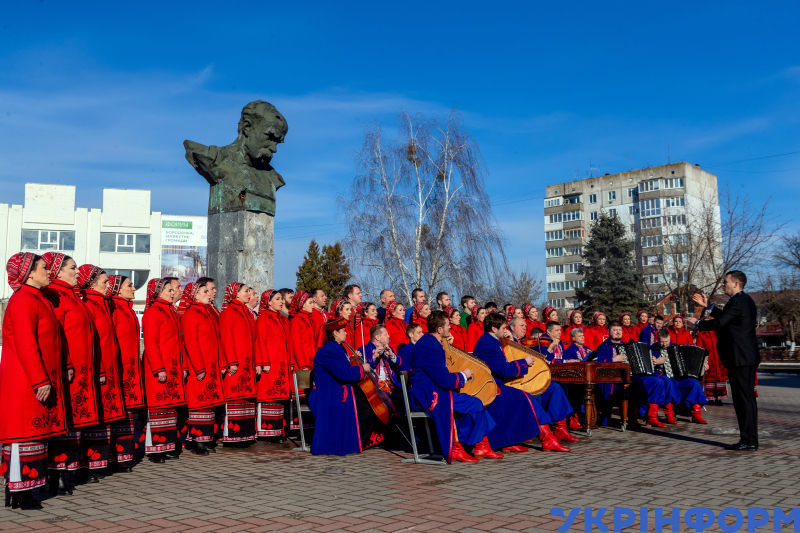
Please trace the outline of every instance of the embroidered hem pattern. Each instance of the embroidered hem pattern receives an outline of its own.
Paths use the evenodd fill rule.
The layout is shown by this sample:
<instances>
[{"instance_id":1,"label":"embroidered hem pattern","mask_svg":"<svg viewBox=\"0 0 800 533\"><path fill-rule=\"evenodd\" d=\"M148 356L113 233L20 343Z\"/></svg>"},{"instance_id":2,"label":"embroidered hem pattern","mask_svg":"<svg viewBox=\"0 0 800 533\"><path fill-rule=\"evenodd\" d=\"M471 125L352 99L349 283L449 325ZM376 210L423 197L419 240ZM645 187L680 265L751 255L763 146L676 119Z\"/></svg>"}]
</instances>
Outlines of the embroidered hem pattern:
<instances>
[{"instance_id":1,"label":"embroidered hem pattern","mask_svg":"<svg viewBox=\"0 0 800 533\"><path fill-rule=\"evenodd\" d=\"M47 442L25 442L2 445L2 461L0 465L0 473L3 477L4 484L12 492L25 491L45 485L47 469Z\"/></svg>"},{"instance_id":2,"label":"embroidered hem pattern","mask_svg":"<svg viewBox=\"0 0 800 533\"><path fill-rule=\"evenodd\" d=\"M213 440L215 421L215 412L211 409L206 410L190 411L188 413L187 423L184 427L183 431L186 435L186 440L193 440L197 442L210 442Z\"/></svg>"},{"instance_id":3,"label":"embroidered hem pattern","mask_svg":"<svg viewBox=\"0 0 800 533\"><path fill-rule=\"evenodd\" d=\"M50 438L48 442L48 469L74 471L81 467L81 430L74 430L62 435Z\"/></svg>"},{"instance_id":4,"label":"embroidered hem pattern","mask_svg":"<svg viewBox=\"0 0 800 533\"><path fill-rule=\"evenodd\" d=\"M256 439L256 403L252 402L239 402L226 404L226 412L223 427L223 433L222 442L226 443L247 441Z\"/></svg>"},{"instance_id":5,"label":"embroidered hem pattern","mask_svg":"<svg viewBox=\"0 0 800 533\"><path fill-rule=\"evenodd\" d=\"M134 423L132 411L127 411L127 417L122 420L112 422L110 427L111 435L111 451L112 449L111 461L124 462L132 461L135 447L134 436Z\"/></svg>"},{"instance_id":6,"label":"embroidered hem pattern","mask_svg":"<svg viewBox=\"0 0 800 533\"><path fill-rule=\"evenodd\" d=\"M284 403L280 403L260 402L257 408L257 418L256 422L257 428L257 437L275 437L284 435L285 415L285 407Z\"/></svg>"},{"instance_id":7,"label":"embroidered hem pattern","mask_svg":"<svg viewBox=\"0 0 800 533\"><path fill-rule=\"evenodd\" d=\"M170 410L159 409L155 410L148 410L148 420L145 432L139 439L145 443L145 453L158 453L171 451L175 450L177 439L177 410L173 409Z\"/></svg>"},{"instance_id":8,"label":"embroidered hem pattern","mask_svg":"<svg viewBox=\"0 0 800 533\"><path fill-rule=\"evenodd\" d=\"M299 430L300 427L299 420L296 409L296 403L294 399L291 399L289 406L289 429L294 430ZM309 411L304 411L303 414L304 419L303 424L304 429L314 429L314 419L313 414ZM308 403L303 394L300 395L301 401L301 407L308 407Z\"/></svg>"},{"instance_id":9,"label":"embroidered hem pattern","mask_svg":"<svg viewBox=\"0 0 800 533\"><path fill-rule=\"evenodd\" d=\"M106 467L110 458L111 450L111 431L109 426L101 427L84 428L82 432L81 447L82 451L81 466L91 469L98 469Z\"/></svg>"}]
</instances>

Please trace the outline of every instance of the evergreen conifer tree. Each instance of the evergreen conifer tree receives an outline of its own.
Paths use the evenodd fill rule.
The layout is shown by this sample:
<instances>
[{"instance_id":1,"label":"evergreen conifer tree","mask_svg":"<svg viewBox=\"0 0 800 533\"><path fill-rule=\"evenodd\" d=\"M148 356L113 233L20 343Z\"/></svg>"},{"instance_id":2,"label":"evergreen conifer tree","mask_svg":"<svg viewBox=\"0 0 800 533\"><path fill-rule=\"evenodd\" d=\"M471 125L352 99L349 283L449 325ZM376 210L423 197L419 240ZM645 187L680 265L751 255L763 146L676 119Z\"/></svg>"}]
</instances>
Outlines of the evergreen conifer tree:
<instances>
[{"instance_id":1,"label":"evergreen conifer tree","mask_svg":"<svg viewBox=\"0 0 800 533\"><path fill-rule=\"evenodd\" d=\"M649 303L642 297L643 279L642 274L637 270L635 262L635 242L627 238L625 227L617 216L601 212L598 218L591 227L589 240L583 251L583 264L579 269L579 273L584 275L584 287L576 290L576 297L581 303L580 309L584 312L584 316L591 312L600 311L606 313L609 322L616 319L623 312L633 312L649 308Z\"/></svg>"},{"instance_id":2,"label":"evergreen conifer tree","mask_svg":"<svg viewBox=\"0 0 800 533\"><path fill-rule=\"evenodd\" d=\"M330 300L342 297L342 292L347 283L351 278L350 266L339 242L332 245L324 245L322 249L322 259L321 263L322 281L320 288L324 289Z\"/></svg>"},{"instance_id":3,"label":"evergreen conifer tree","mask_svg":"<svg viewBox=\"0 0 800 533\"><path fill-rule=\"evenodd\" d=\"M303 262L299 267L296 273L297 283L296 290L301 291L307 291L312 288L323 288L324 281L323 276L323 261L318 244L313 238L310 243Z\"/></svg>"}]
</instances>

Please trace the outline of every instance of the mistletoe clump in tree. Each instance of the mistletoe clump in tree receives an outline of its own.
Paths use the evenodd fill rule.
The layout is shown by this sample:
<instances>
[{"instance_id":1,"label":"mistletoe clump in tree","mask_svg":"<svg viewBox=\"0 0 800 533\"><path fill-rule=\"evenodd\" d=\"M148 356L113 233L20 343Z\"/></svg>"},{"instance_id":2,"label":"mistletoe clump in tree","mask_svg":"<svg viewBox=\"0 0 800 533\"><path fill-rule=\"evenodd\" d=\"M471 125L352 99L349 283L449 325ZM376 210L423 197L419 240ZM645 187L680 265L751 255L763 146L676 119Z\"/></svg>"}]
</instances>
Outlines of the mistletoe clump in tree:
<instances>
[{"instance_id":1,"label":"mistletoe clump in tree","mask_svg":"<svg viewBox=\"0 0 800 533\"><path fill-rule=\"evenodd\" d=\"M606 313L609 320L613 320L622 312L635 312L639 309L646 309L650 306L642 296L643 279L641 273L637 271L635 263L635 243L627 237L625 228L617 216L601 212L597 220L591 227L589 240L583 251L583 263L578 272L584 275L584 287L576 290L576 298L582 302L581 309L584 313L598 311Z\"/></svg>"}]
</instances>

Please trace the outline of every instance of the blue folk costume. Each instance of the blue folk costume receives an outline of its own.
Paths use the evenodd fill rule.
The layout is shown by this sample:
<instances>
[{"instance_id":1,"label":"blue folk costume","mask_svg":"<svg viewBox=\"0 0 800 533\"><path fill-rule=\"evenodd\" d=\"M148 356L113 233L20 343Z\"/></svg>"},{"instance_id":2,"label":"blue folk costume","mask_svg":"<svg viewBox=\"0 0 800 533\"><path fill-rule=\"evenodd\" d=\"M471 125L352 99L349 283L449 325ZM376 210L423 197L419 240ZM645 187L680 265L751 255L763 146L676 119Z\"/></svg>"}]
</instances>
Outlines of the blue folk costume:
<instances>
[{"instance_id":1,"label":"blue folk costume","mask_svg":"<svg viewBox=\"0 0 800 533\"><path fill-rule=\"evenodd\" d=\"M649 324L642 329L639 336L639 341L651 346L658 343L658 332L653 324Z\"/></svg>"},{"instance_id":2,"label":"blue folk costume","mask_svg":"<svg viewBox=\"0 0 800 533\"><path fill-rule=\"evenodd\" d=\"M374 355L376 351L376 347L372 341L357 350L363 354L365 362L369 363L374 369L379 383L394 400L402 402L401 386L400 379L397 372L402 371L409 371L411 368L410 363L411 357L409 352L408 356L408 361L398 354L394 354L390 346L385 347L387 351L376 363Z\"/></svg>"},{"instance_id":3,"label":"blue folk costume","mask_svg":"<svg viewBox=\"0 0 800 533\"><path fill-rule=\"evenodd\" d=\"M655 376L631 376L631 398L635 404L639 406L639 415L644 417L647 413L648 404L663 405L666 397L666 386L663 380ZM603 401L598 401L598 408L602 414L601 419L603 424L607 424L608 418L611 408L611 402L610 398L618 387L617 385L601 385ZM616 352L615 347L624 344L620 342L615 342L609 338L598 347L596 361L600 363L612 363Z\"/></svg>"},{"instance_id":4,"label":"blue folk costume","mask_svg":"<svg viewBox=\"0 0 800 533\"><path fill-rule=\"evenodd\" d=\"M562 362L566 360L578 360L584 362L586 361L589 355L594 352L585 345L580 346L573 342L564 350L563 360L554 362Z\"/></svg>"},{"instance_id":5,"label":"blue folk costume","mask_svg":"<svg viewBox=\"0 0 800 533\"><path fill-rule=\"evenodd\" d=\"M530 395L521 390L506 385L505 380L520 377L527 373L529 365L523 360L507 362L499 340L493 334L484 332L477 342L473 354L489 366L498 388L498 392L494 401L486 409L498 424L487 436L493 448L502 448L515 445L534 438L540 433L539 424L550 424L551 420L543 406Z\"/></svg>"},{"instance_id":6,"label":"blue folk costume","mask_svg":"<svg viewBox=\"0 0 800 533\"><path fill-rule=\"evenodd\" d=\"M665 382L666 392L665 404L682 405L690 409L695 405L705 405L707 402L703 386L697 379L691 378L687 378L680 380L669 378L664 372L663 365L656 365L657 376ZM660 357L660 353L661 347L657 344L651 346L652 356L656 358Z\"/></svg>"},{"instance_id":7,"label":"blue folk costume","mask_svg":"<svg viewBox=\"0 0 800 533\"><path fill-rule=\"evenodd\" d=\"M580 346L572 342L568 347L563 348L563 343L559 340L559 345L552 354L546 348L542 347L537 350L543 354L550 364L564 363L568 360L574 360L585 361L593 351L584 345ZM573 412L585 413L584 396L585 392L582 386L580 387L574 386L570 388L562 384L558 384L566 389L567 398ZM549 338L549 336L543 335L543 337ZM553 382L550 383L552 388Z\"/></svg>"},{"instance_id":8,"label":"blue folk costume","mask_svg":"<svg viewBox=\"0 0 800 533\"><path fill-rule=\"evenodd\" d=\"M466 379L463 373L451 373L446 366L446 355L441 343L431 334L426 333L412 348L411 402L414 410L427 411L433 418L443 455L449 464L452 459L454 441L457 433L458 442L463 445L474 445L478 443L495 428L496 424L493 418L485 409L481 400L467 394L454 392L465 385Z\"/></svg>"},{"instance_id":9,"label":"blue folk costume","mask_svg":"<svg viewBox=\"0 0 800 533\"><path fill-rule=\"evenodd\" d=\"M318 350L314 358L312 374L315 385L309 396L309 406L314 416L315 424L312 446L312 454L345 455L360 452L369 447L382 441L384 426L373 412L364 394L358 386L353 387L366 376L362 366L351 366L347 353L342 345L334 341L329 341Z\"/></svg>"},{"instance_id":10,"label":"blue folk costume","mask_svg":"<svg viewBox=\"0 0 800 533\"><path fill-rule=\"evenodd\" d=\"M565 353L566 349L562 341L559 340L558 344L554 347L552 351L548 350L552 345L549 347L537 346L533 348L544 356L548 364L557 363L561 363L565 358L566 360ZM540 339L552 339L547 333L540 335Z\"/></svg>"}]
</instances>

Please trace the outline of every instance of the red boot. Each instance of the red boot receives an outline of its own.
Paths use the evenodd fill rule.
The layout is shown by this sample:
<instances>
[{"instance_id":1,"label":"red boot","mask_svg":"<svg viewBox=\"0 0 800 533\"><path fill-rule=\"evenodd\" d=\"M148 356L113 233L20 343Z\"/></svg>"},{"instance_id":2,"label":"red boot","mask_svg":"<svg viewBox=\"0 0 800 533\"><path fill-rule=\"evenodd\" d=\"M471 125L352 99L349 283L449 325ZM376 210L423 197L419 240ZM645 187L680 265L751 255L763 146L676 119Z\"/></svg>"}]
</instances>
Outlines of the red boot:
<instances>
[{"instance_id":1,"label":"red boot","mask_svg":"<svg viewBox=\"0 0 800 533\"><path fill-rule=\"evenodd\" d=\"M515 446L511 446L503 448L502 451L508 453L512 452L521 453L529 451L529 448L525 446L519 445L513 445Z\"/></svg>"},{"instance_id":2,"label":"red boot","mask_svg":"<svg viewBox=\"0 0 800 533\"><path fill-rule=\"evenodd\" d=\"M635 405L631 403L628 410L628 417L627 426L631 429L642 429L642 424L638 421L639 415L639 406Z\"/></svg>"},{"instance_id":3,"label":"red boot","mask_svg":"<svg viewBox=\"0 0 800 533\"><path fill-rule=\"evenodd\" d=\"M452 461L458 461L468 463L475 463L479 462L479 459L469 455L464 449L461 443L456 442L453 446L452 455Z\"/></svg>"},{"instance_id":4,"label":"red boot","mask_svg":"<svg viewBox=\"0 0 800 533\"><path fill-rule=\"evenodd\" d=\"M700 424L707 424L707 422L702 418L701 414L702 410L702 406L698 404L694 404L692 408L692 422Z\"/></svg>"},{"instance_id":5,"label":"red boot","mask_svg":"<svg viewBox=\"0 0 800 533\"><path fill-rule=\"evenodd\" d=\"M575 431L582 430L583 428L582 424L580 422L578 414L577 413L572 415L569 418L569 429Z\"/></svg>"},{"instance_id":6,"label":"red boot","mask_svg":"<svg viewBox=\"0 0 800 533\"><path fill-rule=\"evenodd\" d=\"M487 437L484 437L482 441L476 444L474 449L473 454L476 458L481 457L495 459L501 459L505 457L503 455L495 451L491 448Z\"/></svg>"},{"instance_id":7,"label":"red boot","mask_svg":"<svg viewBox=\"0 0 800 533\"><path fill-rule=\"evenodd\" d=\"M669 403L664 406L663 411L665 415L668 424L677 424L678 422L674 416L674 409L672 404Z\"/></svg>"},{"instance_id":8,"label":"red boot","mask_svg":"<svg viewBox=\"0 0 800 533\"><path fill-rule=\"evenodd\" d=\"M580 439L570 434L567 428L566 418L555 423L553 433L556 438L562 441L573 442L579 442Z\"/></svg>"},{"instance_id":9,"label":"red boot","mask_svg":"<svg viewBox=\"0 0 800 533\"><path fill-rule=\"evenodd\" d=\"M572 450L562 445L552 433L548 425L539 425L540 431L539 437L542 443L543 451L549 451L568 452Z\"/></svg>"},{"instance_id":10,"label":"red boot","mask_svg":"<svg viewBox=\"0 0 800 533\"><path fill-rule=\"evenodd\" d=\"M647 416L647 420L646 424L655 427L663 428L667 425L658 420L658 404L649 404Z\"/></svg>"}]
</instances>

